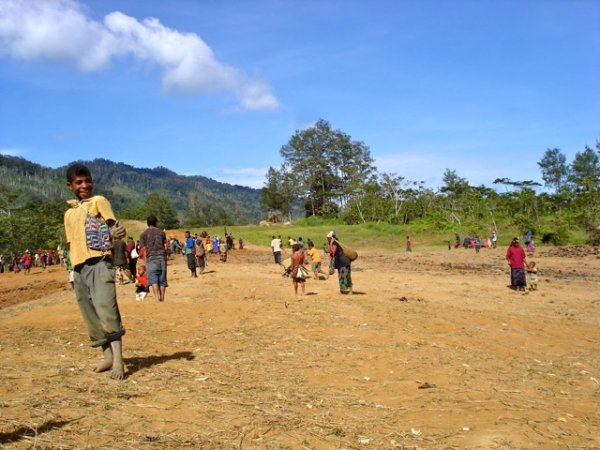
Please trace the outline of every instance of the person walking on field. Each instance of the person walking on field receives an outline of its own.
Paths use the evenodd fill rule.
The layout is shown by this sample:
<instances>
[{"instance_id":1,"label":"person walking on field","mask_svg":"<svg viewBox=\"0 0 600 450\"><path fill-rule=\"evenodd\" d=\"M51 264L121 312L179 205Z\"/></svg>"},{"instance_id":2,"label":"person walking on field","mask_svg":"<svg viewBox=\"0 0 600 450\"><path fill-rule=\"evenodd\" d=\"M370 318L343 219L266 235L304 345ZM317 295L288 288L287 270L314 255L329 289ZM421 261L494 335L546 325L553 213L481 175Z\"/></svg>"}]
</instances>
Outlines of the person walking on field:
<instances>
[{"instance_id":1,"label":"person walking on field","mask_svg":"<svg viewBox=\"0 0 600 450\"><path fill-rule=\"evenodd\" d=\"M281 264L281 250L282 252L281 244L281 240L277 238L276 238L274 234L272 237L271 246L273 252L274 260L275 264Z\"/></svg>"},{"instance_id":2,"label":"person walking on field","mask_svg":"<svg viewBox=\"0 0 600 450\"><path fill-rule=\"evenodd\" d=\"M27 249L23 255L22 260L24 272L25 275L29 274L32 264L32 259L31 254L29 250L28 251Z\"/></svg>"},{"instance_id":3,"label":"person walking on field","mask_svg":"<svg viewBox=\"0 0 600 450\"><path fill-rule=\"evenodd\" d=\"M514 290L525 291L526 285L526 255L524 250L520 245L518 236L512 239L510 246L507 248L506 259L511 270L511 283L510 287Z\"/></svg>"},{"instance_id":4,"label":"person walking on field","mask_svg":"<svg viewBox=\"0 0 600 450\"><path fill-rule=\"evenodd\" d=\"M294 288L294 292L297 297L298 293L298 285L302 286L301 287L301 295L305 295L305 278L301 272L304 268L304 252L300 248L299 244L296 243L292 245L291 268L291 276Z\"/></svg>"},{"instance_id":5,"label":"person walking on field","mask_svg":"<svg viewBox=\"0 0 600 450\"><path fill-rule=\"evenodd\" d=\"M341 294L352 294L353 287L351 273L351 261L344 254L340 245L339 245L335 231L332 231L327 234L327 238L329 245L329 252L334 262L334 269L337 269L338 273L338 280Z\"/></svg>"},{"instance_id":6,"label":"person walking on field","mask_svg":"<svg viewBox=\"0 0 600 450\"><path fill-rule=\"evenodd\" d=\"M140 237L140 246L143 250L144 257L146 261L146 271L148 275L148 284L151 286L154 297L161 302L165 300L166 287L168 287L167 278L167 266L166 264L168 243L165 232L156 227L158 221L155 215L150 215L147 219L148 228L144 231Z\"/></svg>"},{"instance_id":7,"label":"person walking on field","mask_svg":"<svg viewBox=\"0 0 600 450\"><path fill-rule=\"evenodd\" d=\"M129 272L129 265L128 259L129 255L127 251L127 246L125 242L121 239L114 239L112 243L112 252L113 264L116 268L116 274L119 284L122 285L126 279L132 282L134 281L133 275Z\"/></svg>"},{"instance_id":8,"label":"person walking on field","mask_svg":"<svg viewBox=\"0 0 600 450\"><path fill-rule=\"evenodd\" d=\"M93 194L93 183L91 173L87 167L81 164L74 164L67 169L66 176L69 189L76 195L76 200L69 200L70 208L65 212L64 219L65 231L74 272L73 275L75 295L93 347L102 347L104 360L94 368L95 373L111 370L111 379L123 379L125 370L122 355L122 337L125 333L117 302L115 283L115 270L111 257L111 240L125 237L126 229L118 224L109 202L105 197Z\"/></svg>"},{"instance_id":9,"label":"person walking on field","mask_svg":"<svg viewBox=\"0 0 600 450\"><path fill-rule=\"evenodd\" d=\"M184 251L186 258L187 262L187 266L191 273L191 277L197 277L196 267L195 244L195 240L191 235L189 231L185 231L184 247Z\"/></svg>"},{"instance_id":10,"label":"person walking on field","mask_svg":"<svg viewBox=\"0 0 600 450\"><path fill-rule=\"evenodd\" d=\"M307 255L310 257L312 265L312 270L316 281L320 279L319 274L323 274L327 279L329 276L329 274L324 272L321 267L321 257L317 249L312 241L308 241L308 248Z\"/></svg>"},{"instance_id":11,"label":"person walking on field","mask_svg":"<svg viewBox=\"0 0 600 450\"><path fill-rule=\"evenodd\" d=\"M202 274L205 269L206 263L204 243L200 237L197 237L195 241L195 248L196 264L201 274Z\"/></svg>"}]
</instances>

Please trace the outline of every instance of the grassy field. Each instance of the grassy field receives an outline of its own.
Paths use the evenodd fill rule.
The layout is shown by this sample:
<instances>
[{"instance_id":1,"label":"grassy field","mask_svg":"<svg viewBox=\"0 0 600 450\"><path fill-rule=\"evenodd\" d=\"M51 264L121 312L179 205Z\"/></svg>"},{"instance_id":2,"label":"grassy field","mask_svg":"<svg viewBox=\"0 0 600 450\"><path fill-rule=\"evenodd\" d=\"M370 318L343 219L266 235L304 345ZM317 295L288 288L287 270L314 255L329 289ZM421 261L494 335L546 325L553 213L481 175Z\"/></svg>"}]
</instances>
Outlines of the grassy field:
<instances>
[{"instance_id":1,"label":"grassy field","mask_svg":"<svg viewBox=\"0 0 600 450\"><path fill-rule=\"evenodd\" d=\"M307 219L287 224L274 224L270 226L251 225L239 226L228 226L227 231L233 234L236 240L243 238L246 243L264 246L269 246L273 235L281 237L285 244L289 235L295 239L302 236L304 243L311 239L317 247L322 247L326 240L326 236L329 231L335 230L340 240L358 248L374 248L396 250L405 248L406 236L410 236L414 251L439 249L446 248L448 240L454 245L454 231L428 229L419 224L403 225L393 225L382 223L368 223L356 225L345 225L333 222ZM499 240L497 244L501 247L507 246L513 236L523 236L523 231L508 227L498 231ZM128 234L137 239L147 226L143 222L126 220L124 224L128 230ZM206 230L211 236L217 235L224 236L225 226L209 227L188 228L193 233L199 233ZM568 244L583 244L585 240L585 233L576 230L572 230ZM175 230L167 230L168 237L174 235L181 239L186 228ZM473 232L469 230L457 229L461 237ZM488 232L480 232L481 237L492 235ZM541 245L540 239L536 239L536 245Z\"/></svg>"}]
</instances>

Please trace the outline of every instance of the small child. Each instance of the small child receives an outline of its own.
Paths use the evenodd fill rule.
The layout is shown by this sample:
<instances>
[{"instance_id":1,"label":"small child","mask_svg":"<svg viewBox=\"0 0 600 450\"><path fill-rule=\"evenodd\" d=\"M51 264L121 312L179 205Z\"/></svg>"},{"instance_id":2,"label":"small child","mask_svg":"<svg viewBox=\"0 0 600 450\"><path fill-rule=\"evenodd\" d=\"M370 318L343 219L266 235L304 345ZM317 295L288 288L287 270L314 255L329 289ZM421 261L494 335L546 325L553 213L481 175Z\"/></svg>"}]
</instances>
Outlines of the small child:
<instances>
[{"instance_id":1,"label":"small child","mask_svg":"<svg viewBox=\"0 0 600 450\"><path fill-rule=\"evenodd\" d=\"M533 261L531 261L527 263L527 270L529 286L529 289L533 291L533 290L537 290L538 279L536 263Z\"/></svg>"},{"instance_id":2,"label":"small child","mask_svg":"<svg viewBox=\"0 0 600 450\"><path fill-rule=\"evenodd\" d=\"M479 253L481 248L481 241L479 237L480 236L475 236L473 243L476 253Z\"/></svg>"},{"instance_id":3,"label":"small child","mask_svg":"<svg viewBox=\"0 0 600 450\"><path fill-rule=\"evenodd\" d=\"M528 243L527 244L527 250L529 253L533 253L534 252L536 247L535 245L534 238L532 237L530 237L530 239Z\"/></svg>"},{"instance_id":4,"label":"small child","mask_svg":"<svg viewBox=\"0 0 600 450\"><path fill-rule=\"evenodd\" d=\"M142 301L146 297L149 291L148 286L148 282L145 264L137 264L137 274L135 283L136 289L136 301Z\"/></svg>"},{"instance_id":5,"label":"small child","mask_svg":"<svg viewBox=\"0 0 600 450\"><path fill-rule=\"evenodd\" d=\"M218 249L220 256L220 261L224 263L227 261L227 256L228 250L227 245L225 240L220 240L219 244Z\"/></svg>"}]
</instances>

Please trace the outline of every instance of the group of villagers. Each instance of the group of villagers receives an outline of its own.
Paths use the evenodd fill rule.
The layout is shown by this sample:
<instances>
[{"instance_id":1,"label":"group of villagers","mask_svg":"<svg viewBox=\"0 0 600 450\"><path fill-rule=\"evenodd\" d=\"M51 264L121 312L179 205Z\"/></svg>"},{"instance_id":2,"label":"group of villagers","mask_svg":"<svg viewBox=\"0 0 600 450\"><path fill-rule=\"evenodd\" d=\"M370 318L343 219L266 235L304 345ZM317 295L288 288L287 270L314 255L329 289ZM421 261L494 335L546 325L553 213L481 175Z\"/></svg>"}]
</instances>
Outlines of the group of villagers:
<instances>
[{"instance_id":1,"label":"group of villagers","mask_svg":"<svg viewBox=\"0 0 600 450\"><path fill-rule=\"evenodd\" d=\"M306 252L301 242L297 242L292 245L291 268L290 276L292 280L295 294L298 295L298 287L300 286L302 295L305 290L305 283L308 273L304 267L306 254L311 257L313 273L317 280L321 272L327 277L334 274L337 269L340 293L345 294L352 294L351 260L344 254L335 231L330 231L327 235L327 246L326 253L330 256L329 274L326 273L321 270L321 262L319 254L313 243L309 242L309 250Z\"/></svg>"}]
</instances>

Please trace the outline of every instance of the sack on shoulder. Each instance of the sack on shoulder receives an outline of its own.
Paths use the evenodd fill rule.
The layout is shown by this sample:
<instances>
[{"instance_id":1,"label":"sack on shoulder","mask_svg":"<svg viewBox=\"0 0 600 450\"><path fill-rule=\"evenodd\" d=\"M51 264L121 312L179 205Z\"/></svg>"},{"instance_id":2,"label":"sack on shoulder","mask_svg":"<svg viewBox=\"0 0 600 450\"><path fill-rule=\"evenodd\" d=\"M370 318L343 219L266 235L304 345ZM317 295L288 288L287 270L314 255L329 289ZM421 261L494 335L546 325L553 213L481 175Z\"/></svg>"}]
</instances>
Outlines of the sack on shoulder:
<instances>
[{"instance_id":1,"label":"sack on shoulder","mask_svg":"<svg viewBox=\"0 0 600 450\"><path fill-rule=\"evenodd\" d=\"M337 242L341 249L344 255L351 261L353 261L357 259L358 255L358 253L352 248L338 241Z\"/></svg>"}]
</instances>

